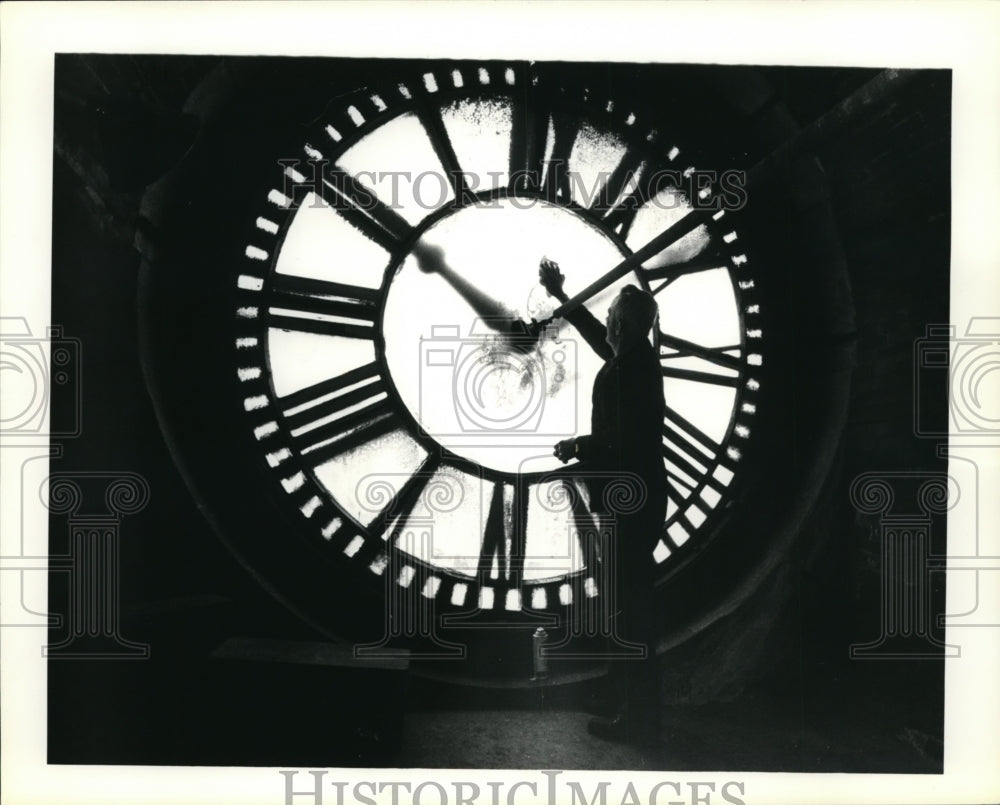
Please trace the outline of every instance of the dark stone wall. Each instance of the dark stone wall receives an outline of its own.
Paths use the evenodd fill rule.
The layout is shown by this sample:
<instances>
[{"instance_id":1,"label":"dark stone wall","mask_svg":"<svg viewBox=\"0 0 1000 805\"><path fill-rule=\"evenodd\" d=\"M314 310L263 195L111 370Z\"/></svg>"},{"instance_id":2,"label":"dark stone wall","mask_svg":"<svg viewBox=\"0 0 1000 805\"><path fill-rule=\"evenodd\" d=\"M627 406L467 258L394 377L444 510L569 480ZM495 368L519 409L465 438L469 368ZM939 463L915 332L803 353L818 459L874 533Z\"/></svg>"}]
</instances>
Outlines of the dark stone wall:
<instances>
[{"instance_id":1,"label":"dark stone wall","mask_svg":"<svg viewBox=\"0 0 1000 805\"><path fill-rule=\"evenodd\" d=\"M852 503L851 484L863 473L909 473L922 481L947 471L946 461L937 455L941 439L921 437L916 432L915 416L944 429L948 394L941 376L922 376L915 362L916 346L929 325L948 322L950 225L950 74L942 71L922 74L891 100L839 137L817 148L851 285L857 328L855 359L846 421L831 471L811 513L783 561L743 606L663 657L665 701L680 706L731 703L727 713L751 713L760 699L813 726L856 717L867 734L907 735L928 758L940 763L942 744L944 662L940 659L850 659L850 645L876 641L882 630L883 517L861 511ZM788 109L816 112L816 97L803 98L790 88L809 85L806 72L763 70L786 94ZM899 512L921 515L913 479L891 479ZM931 552L945 554L946 524L943 513L930 513ZM934 612L944 612L944 577L934 572L925 581ZM943 630L933 628L932 640L943 640Z\"/></svg>"}]
</instances>

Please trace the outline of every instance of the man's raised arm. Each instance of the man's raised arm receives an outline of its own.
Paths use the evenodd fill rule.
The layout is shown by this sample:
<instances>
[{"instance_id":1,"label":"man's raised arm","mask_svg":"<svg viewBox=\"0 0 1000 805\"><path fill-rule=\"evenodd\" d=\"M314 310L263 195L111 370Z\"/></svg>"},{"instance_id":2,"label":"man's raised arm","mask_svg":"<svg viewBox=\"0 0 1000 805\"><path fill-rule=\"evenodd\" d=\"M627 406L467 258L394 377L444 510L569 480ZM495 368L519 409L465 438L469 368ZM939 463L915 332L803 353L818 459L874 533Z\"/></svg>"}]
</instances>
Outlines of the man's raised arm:
<instances>
[{"instance_id":1,"label":"man's raised arm","mask_svg":"<svg viewBox=\"0 0 1000 805\"><path fill-rule=\"evenodd\" d=\"M570 322L595 352L605 361L613 357L613 352L606 339L607 332L605 327L583 304L566 315L566 320ZM539 270L539 282L549 294L564 304L569 298L563 289L564 278L558 264L547 258L542 258Z\"/></svg>"}]
</instances>

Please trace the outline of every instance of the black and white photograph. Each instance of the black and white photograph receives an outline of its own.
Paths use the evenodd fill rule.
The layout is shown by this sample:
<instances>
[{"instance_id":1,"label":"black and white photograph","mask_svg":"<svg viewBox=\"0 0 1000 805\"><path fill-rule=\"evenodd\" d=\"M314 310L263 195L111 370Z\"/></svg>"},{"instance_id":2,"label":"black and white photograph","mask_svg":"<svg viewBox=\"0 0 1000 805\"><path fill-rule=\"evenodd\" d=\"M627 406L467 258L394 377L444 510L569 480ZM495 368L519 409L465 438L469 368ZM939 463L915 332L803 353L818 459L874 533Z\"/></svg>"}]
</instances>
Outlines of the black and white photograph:
<instances>
[{"instance_id":1,"label":"black and white photograph","mask_svg":"<svg viewBox=\"0 0 1000 805\"><path fill-rule=\"evenodd\" d=\"M196 801L210 784L224 802L577 803L963 802L996 800L996 667L1000 598L995 489L1000 411L1000 290L995 216L1000 186L996 148L996 8L967 3L952 15L874 2L870 18L849 4L708 3L570 4L368 4L137 3L130 11L83 3L125 21L95 46L65 23L4 59L2 392L4 771L15 803L83 774L102 775L63 801ZM48 31L39 3L4 9L7 31ZM889 19L913 39L909 52L864 28ZM28 150L16 102L24 96L40 105ZM970 37L934 55L920 46L949 27ZM814 56L766 22L783 18L816 43ZM830 28L804 5L843 10ZM720 21L730 38L690 38ZM611 36L635 30L635 48Z\"/></svg>"}]
</instances>

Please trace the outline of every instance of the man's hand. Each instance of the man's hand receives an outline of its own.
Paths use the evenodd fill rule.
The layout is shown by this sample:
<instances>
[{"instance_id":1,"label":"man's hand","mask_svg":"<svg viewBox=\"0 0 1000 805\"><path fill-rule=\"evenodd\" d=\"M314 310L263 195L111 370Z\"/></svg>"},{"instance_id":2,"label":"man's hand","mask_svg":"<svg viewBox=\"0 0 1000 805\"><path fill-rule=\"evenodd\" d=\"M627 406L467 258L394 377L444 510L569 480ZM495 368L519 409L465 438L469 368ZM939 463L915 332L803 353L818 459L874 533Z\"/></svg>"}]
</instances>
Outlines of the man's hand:
<instances>
[{"instance_id":1,"label":"man's hand","mask_svg":"<svg viewBox=\"0 0 1000 805\"><path fill-rule=\"evenodd\" d=\"M567 299L566 295L563 289L564 277L557 263L547 258L543 257L540 262L539 275L539 282L549 295L563 301Z\"/></svg>"},{"instance_id":2,"label":"man's hand","mask_svg":"<svg viewBox=\"0 0 1000 805\"><path fill-rule=\"evenodd\" d=\"M564 463L576 457L576 441L574 437L560 441L555 445L553 455Z\"/></svg>"}]
</instances>

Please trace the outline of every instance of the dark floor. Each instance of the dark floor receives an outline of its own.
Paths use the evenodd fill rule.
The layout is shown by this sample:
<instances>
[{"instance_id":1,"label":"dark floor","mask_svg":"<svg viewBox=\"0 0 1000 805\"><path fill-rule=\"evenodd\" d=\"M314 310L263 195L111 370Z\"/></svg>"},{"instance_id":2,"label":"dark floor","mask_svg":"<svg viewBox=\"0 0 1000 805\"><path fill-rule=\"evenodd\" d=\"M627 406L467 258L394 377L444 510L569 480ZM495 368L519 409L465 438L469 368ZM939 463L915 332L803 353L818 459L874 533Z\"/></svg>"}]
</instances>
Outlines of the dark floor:
<instances>
[{"instance_id":1,"label":"dark floor","mask_svg":"<svg viewBox=\"0 0 1000 805\"><path fill-rule=\"evenodd\" d=\"M60 764L547 769L888 773L941 773L943 759L940 664L917 664L903 671L899 663L849 663L837 671L797 673L748 684L731 695L699 704L662 690L660 743L647 749L606 742L587 734L587 719L608 709L601 677L550 686L488 688L432 680L397 660L358 661L347 648L306 641L232 640L210 649L196 638L200 632L211 633L206 619L188 631L184 649L160 650L144 661L59 660L48 663L48 762Z\"/></svg>"},{"instance_id":2,"label":"dark floor","mask_svg":"<svg viewBox=\"0 0 1000 805\"><path fill-rule=\"evenodd\" d=\"M587 734L588 713L564 711L492 711L408 712L404 718L399 767L538 769L760 771L848 771L857 773L885 771L888 764L900 773L939 773L941 745L935 738L914 729L900 729L895 735L879 729L857 728L845 719L839 727L809 725L788 716L780 716L761 702L757 708L743 709L738 719L734 709L718 705L665 711L660 746L646 749L603 741Z\"/></svg>"},{"instance_id":3,"label":"dark floor","mask_svg":"<svg viewBox=\"0 0 1000 805\"><path fill-rule=\"evenodd\" d=\"M359 766L417 768L569 769L940 773L943 747L926 726L894 718L859 699L853 707L842 698L828 706L808 705L778 693L749 692L734 702L664 708L660 744L648 750L604 741L588 735L586 722L599 707L592 686L564 691L560 699L511 698L444 686L430 689L404 671L307 668L298 665L216 664L207 667L141 662L110 665L93 662L50 664L49 762L87 764Z\"/></svg>"}]
</instances>

